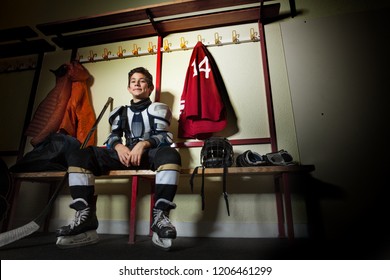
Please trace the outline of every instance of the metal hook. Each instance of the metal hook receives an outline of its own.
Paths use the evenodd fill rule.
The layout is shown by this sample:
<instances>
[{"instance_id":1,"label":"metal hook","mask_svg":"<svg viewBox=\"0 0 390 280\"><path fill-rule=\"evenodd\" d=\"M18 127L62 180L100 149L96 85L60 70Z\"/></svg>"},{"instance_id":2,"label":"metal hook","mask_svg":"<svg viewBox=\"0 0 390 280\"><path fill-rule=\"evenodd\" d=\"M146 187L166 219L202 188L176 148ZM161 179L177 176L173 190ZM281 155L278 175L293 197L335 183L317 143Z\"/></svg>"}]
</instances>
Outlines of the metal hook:
<instances>
[{"instance_id":1,"label":"metal hook","mask_svg":"<svg viewBox=\"0 0 390 280\"><path fill-rule=\"evenodd\" d=\"M185 44L188 44L188 41L185 41L184 37L181 37L180 40L180 47L183 49L187 49L187 45Z\"/></svg>"},{"instance_id":2,"label":"metal hook","mask_svg":"<svg viewBox=\"0 0 390 280\"><path fill-rule=\"evenodd\" d=\"M107 48L104 48L104 51L102 55L103 59L107 60L108 58L109 60L109 54L110 56L111 52L110 50L109 52Z\"/></svg>"},{"instance_id":3,"label":"metal hook","mask_svg":"<svg viewBox=\"0 0 390 280\"><path fill-rule=\"evenodd\" d=\"M165 40L164 41L164 46L163 47L164 51L169 52L170 50L171 43L169 43L167 39Z\"/></svg>"},{"instance_id":4,"label":"metal hook","mask_svg":"<svg viewBox=\"0 0 390 280\"><path fill-rule=\"evenodd\" d=\"M126 51L126 50L121 47L123 46L119 46L118 48L118 52L117 53L118 57L122 58L124 54Z\"/></svg>"},{"instance_id":5,"label":"metal hook","mask_svg":"<svg viewBox=\"0 0 390 280\"><path fill-rule=\"evenodd\" d=\"M222 36L219 36L218 32L215 32L214 36L215 40L215 44L217 45L221 45L223 43L221 42Z\"/></svg>"},{"instance_id":6,"label":"metal hook","mask_svg":"<svg viewBox=\"0 0 390 280\"><path fill-rule=\"evenodd\" d=\"M197 36L198 42L204 42L204 40L201 35L199 35Z\"/></svg>"},{"instance_id":7,"label":"metal hook","mask_svg":"<svg viewBox=\"0 0 390 280\"><path fill-rule=\"evenodd\" d=\"M97 54L92 51L91 49L89 53L91 55L88 56L88 60L92 62L93 60L94 62L94 58L97 57Z\"/></svg>"},{"instance_id":8,"label":"metal hook","mask_svg":"<svg viewBox=\"0 0 390 280\"><path fill-rule=\"evenodd\" d=\"M156 46L152 44L154 43L150 42L149 41L148 47L148 51L150 54L154 54L155 52Z\"/></svg>"},{"instance_id":9,"label":"metal hook","mask_svg":"<svg viewBox=\"0 0 390 280\"><path fill-rule=\"evenodd\" d=\"M259 40L258 35L257 37L257 32L254 31L254 28L251 28L250 31L250 39L255 42Z\"/></svg>"},{"instance_id":10,"label":"metal hook","mask_svg":"<svg viewBox=\"0 0 390 280\"><path fill-rule=\"evenodd\" d=\"M138 56L139 55L139 51L141 48L136 45L138 44L134 44L133 46L133 50L132 51L133 55Z\"/></svg>"},{"instance_id":11,"label":"metal hook","mask_svg":"<svg viewBox=\"0 0 390 280\"><path fill-rule=\"evenodd\" d=\"M232 42L237 44L238 42L239 44L239 40L238 37L239 39L239 34L237 34L236 30L233 30L232 33Z\"/></svg>"},{"instance_id":12,"label":"metal hook","mask_svg":"<svg viewBox=\"0 0 390 280\"><path fill-rule=\"evenodd\" d=\"M83 57L83 55L80 55L78 52L77 55L75 59L76 61L80 62L80 61Z\"/></svg>"}]
</instances>

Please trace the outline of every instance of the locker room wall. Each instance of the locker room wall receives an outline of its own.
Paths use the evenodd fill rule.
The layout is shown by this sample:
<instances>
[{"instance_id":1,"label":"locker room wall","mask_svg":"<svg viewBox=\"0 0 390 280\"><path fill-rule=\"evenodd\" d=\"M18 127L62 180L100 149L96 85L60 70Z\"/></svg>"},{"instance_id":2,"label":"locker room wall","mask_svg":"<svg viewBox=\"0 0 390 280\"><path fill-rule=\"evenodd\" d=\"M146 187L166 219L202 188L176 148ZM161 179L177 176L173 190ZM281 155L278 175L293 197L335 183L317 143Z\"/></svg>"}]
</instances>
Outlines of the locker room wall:
<instances>
[{"instance_id":1,"label":"locker room wall","mask_svg":"<svg viewBox=\"0 0 390 280\"><path fill-rule=\"evenodd\" d=\"M335 237L352 234L356 237L362 234L366 239L371 233L377 238L382 235L370 224L387 219L384 197L388 197L388 188L384 186L388 153L374 152L372 151L385 151L388 144L385 127L389 102L387 70L390 61L388 53L389 47L389 35L385 34L390 24L387 14L390 10L372 8L374 10L310 19L302 19L281 24L285 53L299 148L302 161L315 163L316 170L313 174L317 181L316 194L321 209L318 218L323 222L320 235Z\"/></svg>"}]
</instances>

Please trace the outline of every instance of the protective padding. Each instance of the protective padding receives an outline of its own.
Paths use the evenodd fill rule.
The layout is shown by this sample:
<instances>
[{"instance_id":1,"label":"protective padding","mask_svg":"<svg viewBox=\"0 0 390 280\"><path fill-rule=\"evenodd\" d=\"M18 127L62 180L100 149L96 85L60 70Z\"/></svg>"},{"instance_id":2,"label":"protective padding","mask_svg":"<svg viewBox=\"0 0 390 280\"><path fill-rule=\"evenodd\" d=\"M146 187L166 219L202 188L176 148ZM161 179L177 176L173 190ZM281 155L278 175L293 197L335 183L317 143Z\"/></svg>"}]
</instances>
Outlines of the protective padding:
<instances>
[{"instance_id":1,"label":"protective padding","mask_svg":"<svg viewBox=\"0 0 390 280\"><path fill-rule=\"evenodd\" d=\"M271 163L273 165L289 165L294 164L293 159L293 158L287 151L283 150L279 150L278 152L270 153L266 154L266 157L270 164Z\"/></svg>"},{"instance_id":2,"label":"protective padding","mask_svg":"<svg viewBox=\"0 0 390 280\"><path fill-rule=\"evenodd\" d=\"M149 114L153 119L154 129L161 131L168 131L172 117L172 114L170 109L166 104L158 102L154 102L147 109Z\"/></svg>"},{"instance_id":3,"label":"protective padding","mask_svg":"<svg viewBox=\"0 0 390 280\"><path fill-rule=\"evenodd\" d=\"M239 167L243 167L256 166L265 165L268 163L267 162L264 157L257 153L250 150L248 150L246 151L238 156L237 155L236 161L236 165Z\"/></svg>"}]
</instances>

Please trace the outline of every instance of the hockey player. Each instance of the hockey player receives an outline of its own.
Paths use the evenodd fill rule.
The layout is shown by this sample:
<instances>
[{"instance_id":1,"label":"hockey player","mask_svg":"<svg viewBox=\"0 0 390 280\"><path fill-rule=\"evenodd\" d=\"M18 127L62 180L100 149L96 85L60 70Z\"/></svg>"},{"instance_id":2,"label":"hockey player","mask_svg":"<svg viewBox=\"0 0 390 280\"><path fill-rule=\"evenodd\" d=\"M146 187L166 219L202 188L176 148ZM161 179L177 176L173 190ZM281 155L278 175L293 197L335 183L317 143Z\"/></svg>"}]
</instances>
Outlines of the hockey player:
<instances>
[{"instance_id":1,"label":"hockey player","mask_svg":"<svg viewBox=\"0 0 390 280\"><path fill-rule=\"evenodd\" d=\"M156 171L155 184L155 203L153 211L153 222L151 228L153 232L152 240L155 245L163 249L169 249L172 244L172 239L176 238L176 230L169 220L169 212L177 206L173 201L177 188L181 163L181 156L174 148L170 147L173 141L172 133L168 131L171 118L171 111L167 105L157 102L152 103L149 97L154 88L152 75L145 68L139 67L130 71L128 75L128 90L132 97L130 105L115 108L110 114L109 119L112 130L106 142L107 148L91 146L74 152L70 155L68 172L70 192L73 200L69 206L76 211L74 219L69 225L57 229L57 245L62 248L69 248L92 244L98 242L98 235L96 231L98 227L98 220L96 214L96 197L94 193L94 177L115 169L151 169ZM124 135L126 142L121 142Z\"/></svg>"}]
</instances>

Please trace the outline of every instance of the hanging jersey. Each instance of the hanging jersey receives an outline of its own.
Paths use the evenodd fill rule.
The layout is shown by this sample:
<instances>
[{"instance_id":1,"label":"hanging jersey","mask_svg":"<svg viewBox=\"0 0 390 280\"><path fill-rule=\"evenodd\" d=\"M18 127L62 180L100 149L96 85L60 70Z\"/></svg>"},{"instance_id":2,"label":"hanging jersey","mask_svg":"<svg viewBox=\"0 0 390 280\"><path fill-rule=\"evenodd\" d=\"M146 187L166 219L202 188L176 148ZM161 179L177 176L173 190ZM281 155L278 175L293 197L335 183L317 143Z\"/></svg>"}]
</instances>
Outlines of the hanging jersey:
<instances>
[{"instance_id":1,"label":"hanging jersey","mask_svg":"<svg viewBox=\"0 0 390 280\"><path fill-rule=\"evenodd\" d=\"M180 105L179 127L178 136L182 138L193 138L204 139L210 137L212 133L220 131L225 128L227 123L225 106L221 97L222 92L225 88L216 64L209 52L202 42L198 42L193 50L187 72L184 86L181 98Z\"/></svg>"}]
</instances>

